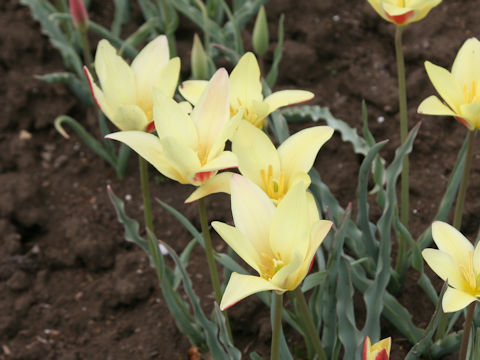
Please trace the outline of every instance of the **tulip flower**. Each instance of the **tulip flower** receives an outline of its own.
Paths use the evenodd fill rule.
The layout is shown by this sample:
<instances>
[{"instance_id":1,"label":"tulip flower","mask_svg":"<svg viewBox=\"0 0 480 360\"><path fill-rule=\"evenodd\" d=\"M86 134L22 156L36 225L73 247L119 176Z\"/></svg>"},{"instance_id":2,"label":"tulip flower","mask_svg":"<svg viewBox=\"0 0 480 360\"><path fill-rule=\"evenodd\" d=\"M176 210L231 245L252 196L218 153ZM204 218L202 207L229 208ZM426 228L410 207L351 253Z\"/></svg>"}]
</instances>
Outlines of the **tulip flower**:
<instances>
[{"instance_id":1,"label":"tulip flower","mask_svg":"<svg viewBox=\"0 0 480 360\"><path fill-rule=\"evenodd\" d=\"M400 26L406 25L412 22L418 21L424 18L429 13L431 9L439 4L443 0L367 0L370 4L381 17L388 21Z\"/></svg>"},{"instance_id":2,"label":"tulip flower","mask_svg":"<svg viewBox=\"0 0 480 360\"><path fill-rule=\"evenodd\" d=\"M307 174L312 167L315 159L321 147L333 135L333 129L328 126L318 126L304 129L291 136L276 149L270 139L265 133L248 122L242 121L232 139L232 151L237 156L239 169L242 174L259 186L276 205L280 202L285 195L297 182L302 181L307 188L310 184L310 178ZM229 187L231 173L221 173L197 189L185 202L191 202L214 192L230 192Z\"/></svg>"},{"instance_id":3,"label":"tulip flower","mask_svg":"<svg viewBox=\"0 0 480 360\"><path fill-rule=\"evenodd\" d=\"M443 297L442 306L444 312L454 312L464 308L473 302L478 300L480 293L480 246L473 247L469 240L464 237L461 233L452 226L443 222L437 221L432 224L432 232L433 240L439 249L427 249L423 250L422 254L426 262L438 276L444 280L448 280L448 287Z\"/></svg>"},{"instance_id":4,"label":"tulip flower","mask_svg":"<svg viewBox=\"0 0 480 360\"><path fill-rule=\"evenodd\" d=\"M180 61L178 57L169 60L168 42L166 36L161 35L146 45L129 66L117 53L114 47L106 40L101 40L98 45L94 63L95 68L100 84L100 88L95 84L92 76L85 66L84 70L87 76L92 94L98 106L109 119L121 130L137 130L141 131L152 130L153 96L153 90L156 89L171 98L175 92L179 76L180 66Z\"/></svg>"},{"instance_id":5,"label":"tulip flower","mask_svg":"<svg viewBox=\"0 0 480 360\"><path fill-rule=\"evenodd\" d=\"M214 74L199 101L190 114L187 114L183 108L166 94L157 89L153 90L153 117L158 136L153 134L141 131L122 131L108 135L107 138L118 140L126 144L151 164L164 175L183 184L201 185L220 169L236 167L237 163L235 155L229 151L224 151L225 142L232 134L241 119L241 114L230 120L228 104L229 83L227 70L221 68Z\"/></svg>"},{"instance_id":6,"label":"tulip flower","mask_svg":"<svg viewBox=\"0 0 480 360\"><path fill-rule=\"evenodd\" d=\"M386 338L376 343L372 347L370 339L367 335L363 341L362 360L389 360L389 358L391 347L391 337Z\"/></svg>"},{"instance_id":7,"label":"tulip flower","mask_svg":"<svg viewBox=\"0 0 480 360\"><path fill-rule=\"evenodd\" d=\"M418 109L418 113L433 115L444 115L453 116L470 130L480 129L480 41L475 38L469 38L460 49L456 57L452 67L451 72L439 66L433 64L429 62L425 62L425 67L431 81L437 91L446 103L446 105L433 95L424 100L420 105Z\"/></svg>"},{"instance_id":8,"label":"tulip flower","mask_svg":"<svg viewBox=\"0 0 480 360\"><path fill-rule=\"evenodd\" d=\"M83 0L70 0L69 5L71 16L75 27L81 32L85 32L88 27L89 20L87 11L84 4Z\"/></svg>"},{"instance_id":9,"label":"tulip flower","mask_svg":"<svg viewBox=\"0 0 480 360\"><path fill-rule=\"evenodd\" d=\"M253 53L247 52L239 61L230 76L230 112L232 117L236 115L240 110L243 110L243 118L259 128L263 128L264 119L271 113L281 107L310 100L314 96L312 92L301 90L286 90L275 92L264 99L262 92L262 85L260 79L261 74L258 63ZM196 103L206 84L206 81L193 80L183 82L179 89L183 97L192 104Z\"/></svg>"},{"instance_id":10,"label":"tulip flower","mask_svg":"<svg viewBox=\"0 0 480 360\"><path fill-rule=\"evenodd\" d=\"M313 196L307 192L304 183L297 183L287 194L282 202L276 207L262 189L243 176L236 174L231 177L231 206L235 227L219 222L213 222L212 226L236 253L257 272L259 276L232 273L219 307L224 310L249 295L266 290L272 290L278 293L296 289L306 275L316 251L328 233L332 225L330 221L320 220Z\"/></svg>"}]
</instances>

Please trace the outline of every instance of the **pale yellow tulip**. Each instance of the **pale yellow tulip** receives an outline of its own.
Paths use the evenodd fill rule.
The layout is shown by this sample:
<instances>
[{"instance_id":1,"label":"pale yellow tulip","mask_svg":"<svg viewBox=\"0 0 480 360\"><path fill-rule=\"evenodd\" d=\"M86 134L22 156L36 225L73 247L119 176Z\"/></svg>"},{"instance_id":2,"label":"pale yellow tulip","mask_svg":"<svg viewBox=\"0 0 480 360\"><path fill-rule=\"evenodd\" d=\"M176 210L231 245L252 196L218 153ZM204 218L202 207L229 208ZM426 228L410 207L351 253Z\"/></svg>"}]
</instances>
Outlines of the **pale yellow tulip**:
<instances>
[{"instance_id":1,"label":"pale yellow tulip","mask_svg":"<svg viewBox=\"0 0 480 360\"><path fill-rule=\"evenodd\" d=\"M241 114L230 120L228 104L229 83L227 70L221 68L214 74L199 101L190 114L186 113L183 107L161 91L155 89L153 99L154 123L159 136L141 131L124 131L111 134L106 138L118 140L126 144L156 168L162 174L183 184L201 185L219 170L237 166L237 159L231 151L224 151L225 142L231 136L241 119Z\"/></svg>"},{"instance_id":2,"label":"pale yellow tulip","mask_svg":"<svg viewBox=\"0 0 480 360\"><path fill-rule=\"evenodd\" d=\"M225 309L251 294L267 290L271 290L281 293L296 289L307 274L316 251L328 233L332 225L330 221L320 220L313 196L307 192L304 183L297 183L287 194L282 202L276 207L263 190L246 178L235 173L231 178L231 206L235 227L219 222L213 222L212 226L236 253L257 272L259 276L248 275L235 273L231 275L220 305L221 310Z\"/></svg>"},{"instance_id":3,"label":"pale yellow tulip","mask_svg":"<svg viewBox=\"0 0 480 360\"><path fill-rule=\"evenodd\" d=\"M156 89L171 98L174 94L178 81L180 69L180 61L178 57L170 59L169 54L168 42L166 36L160 35L144 47L129 66L122 57L118 55L116 49L106 40L101 40L98 45L94 64L96 73L99 79L100 87L95 84L92 76L86 67L83 67L88 79L92 94L98 106L107 117L119 130L134 130L145 131L152 120L153 106L153 90Z\"/></svg>"},{"instance_id":4,"label":"pale yellow tulip","mask_svg":"<svg viewBox=\"0 0 480 360\"><path fill-rule=\"evenodd\" d=\"M433 64L429 62L425 62L425 67L432 83L435 88L447 105L441 102L437 97L433 95L424 100L418 108L418 112L422 114L453 116L470 130L480 129L480 41L475 38L469 38L462 46L457 55L453 64L451 72L439 66Z\"/></svg>"},{"instance_id":5,"label":"pale yellow tulip","mask_svg":"<svg viewBox=\"0 0 480 360\"><path fill-rule=\"evenodd\" d=\"M480 294L480 246L473 247L469 240L464 237L461 233L452 226L443 222L437 221L432 224L432 233L433 239L439 250L427 249L423 250L422 254L426 262L439 277L444 280L448 280L448 287L443 297L442 305L444 312L454 312L464 308L474 301L478 301Z\"/></svg>"},{"instance_id":6,"label":"pale yellow tulip","mask_svg":"<svg viewBox=\"0 0 480 360\"><path fill-rule=\"evenodd\" d=\"M409 24L409 23L418 21L422 19L429 13L431 9L439 4L443 0L367 0L379 15L386 20L400 26Z\"/></svg>"},{"instance_id":7,"label":"pale yellow tulip","mask_svg":"<svg viewBox=\"0 0 480 360\"><path fill-rule=\"evenodd\" d=\"M307 101L313 98L314 94L308 91L300 90L285 90L276 92L268 96L264 99L262 92L262 85L260 79L261 75L259 66L254 54L250 52L244 54L230 75L230 110L231 116L235 115L241 110L243 110L243 119L260 128L264 126L264 119L271 113L281 107ZM180 92L185 99L193 104L196 103L206 84L206 81L194 80L183 82L179 89Z\"/></svg>"}]
</instances>

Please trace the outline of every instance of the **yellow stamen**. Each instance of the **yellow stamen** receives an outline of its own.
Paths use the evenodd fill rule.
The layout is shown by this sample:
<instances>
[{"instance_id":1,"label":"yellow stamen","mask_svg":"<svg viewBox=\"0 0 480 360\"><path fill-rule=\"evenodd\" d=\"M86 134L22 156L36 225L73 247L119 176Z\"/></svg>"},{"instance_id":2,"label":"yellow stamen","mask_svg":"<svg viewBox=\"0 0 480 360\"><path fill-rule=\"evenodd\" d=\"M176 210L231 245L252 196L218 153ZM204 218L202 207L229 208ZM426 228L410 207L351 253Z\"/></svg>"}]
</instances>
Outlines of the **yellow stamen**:
<instances>
[{"instance_id":1,"label":"yellow stamen","mask_svg":"<svg viewBox=\"0 0 480 360\"><path fill-rule=\"evenodd\" d=\"M278 205L278 202L282 199L285 194L286 190L285 181L285 177L283 173L280 173L278 180L273 177L273 166L269 165L266 172L265 169L261 169L260 172L263 188L266 194L273 200L276 205Z\"/></svg>"},{"instance_id":2,"label":"yellow stamen","mask_svg":"<svg viewBox=\"0 0 480 360\"><path fill-rule=\"evenodd\" d=\"M479 286L478 285L478 276L476 276L473 265L473 252L469 250L469 258L467 267L463 266L465 265L460 265L460 269L464 278L468 284L471 290L476 291Z\"/></svg>"}]
</instances>

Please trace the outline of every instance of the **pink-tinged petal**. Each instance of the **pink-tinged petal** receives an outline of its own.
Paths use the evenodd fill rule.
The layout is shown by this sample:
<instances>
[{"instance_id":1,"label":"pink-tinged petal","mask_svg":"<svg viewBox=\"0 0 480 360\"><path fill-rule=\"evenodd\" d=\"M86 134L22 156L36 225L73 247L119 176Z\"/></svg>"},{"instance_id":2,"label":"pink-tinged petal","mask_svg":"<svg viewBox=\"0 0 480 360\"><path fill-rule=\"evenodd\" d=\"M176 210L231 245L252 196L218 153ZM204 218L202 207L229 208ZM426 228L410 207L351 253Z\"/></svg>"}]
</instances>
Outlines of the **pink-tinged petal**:
<instances>
[{"instance_id":1,"label":"pink-tinged petal","mask_svg":"<svg viewBox=\"0 0 480 360\"><path fill-rule=\"evenodd\" d=\"M422 256L433 271L444 281L448 279L449 285L450 285L456 288L462 289L469 288L465 281L459 269L458 265L451 256L451 255L447 253L440 250L432 249L424 249L422 252Z\"/></svg>"},{"instance_id":2,"label":"pink-tinged petal","mask_svg":"<svg viewBox=\"0 0 480 360\"><path fill-rule=\"evenodd\" d=\"M291 136L282 143L278 149L282 170L285 174L287 184L291 187L292 176L299 172L308 173L312 167L319 150L323 145L333 134L333 129L328 126L317 126L302 130Z\"/></svg>"},{"instance_id":3,"label":"pink-tinged petal","mask_svg":"<svg viewBox=\"0 0 480 360\"><path fill-rule=\"evenodd\" d=\"M195 125L188 115L180 105L167 95L158 90L154 90L153 95L154 106L153 110L153 114L155 125L158 135L161 139L167 137L172 137L183 143L192 149L196 149L198 144L197 134L197 130Z\"/></svg>"},{"instance_id":4,"label":"pink-tinged petal","mask_svg":"<svg viewBox=\"0 0 480 360\"><path fill-rule=\"evenodd\" d=\"M84 4L83 0L70 0L69 5L70 11L74 25L82 31L86 30L87 25L89 20L87 11Z\"/></svg>"},{"instance_id":5,"label":"pink-tinged petal","mask_svg":"<svg viewBox=\"0 0 480 360\"><path fill-rule=\"evenodd\" d=\"M439 249L440 250L450 255L458 266L461 265L468 267L469 256L469 252L473 252L474 248L468 239L456 229L452 226L446 223L438 221L435 221L432 225L432 233L433 239Z\"/></svg>"},{"instance_id":6,"label":"pink-tinged petal","mask_svg":"<svg viewBox=\"0 0 480 360\"><path fill-rule=\"evenodd\" d=\"M262 89L260 78L261 75L259 66L254 54L252 52L248 52L243 55L231 73L230 78L230 102L235 103L239 100L245 106L249 106L249 103L254 100L261 101L263 100Z\"/></svg>"},{"instance_id":7,"label":"pink-tinged petal","mask_svg":"<svg viewBox=\"0 0 480 360\"><path fill-rule=\"evenodd\" d=\"M443 297L442 303L442 307L444 312L454 312L462 309L470 305L474 301L479 300L474 296L470 294L454 288L448 287Z\"/></svg>"},{"instance_id":8,"label":"pink-tinged petal","mask_svg":"<svg viewBox=\"0 0 480 360\"><path fill-rule=\"evenodd\" d=\"M284 90L273 93L264 99L265 103L269 104L268 114L269 114L281 107L304 102L311 100L314 96L313 92L302 90Z\"/></svg>"},{"instance_id":9,"label":"pink-tinged petal","mask_svg":"<svg viewBox=\"0 0 480 360\"><path fill-rule=\"evenodd\" d=\"M199 101L194 108L190 116L196 125L198 134L198 145L199 143L198 154L199 158L203 159L207 159L210 151L216 139L222 131L225 122L230 119L228 97L229 92L228 75L225 69L221 68L214 74Z\"/></svg>"},{"instance_id":10,"label":"pink-tinged petal","mask_svg":"<svg viewBox=\"0 0 480 360\"><path fill-rule=\"evenodd\" d=\"M232 273L229 281L222 298L220 308L223 311L248 296L262 291L273 290L283 292L285 289L280 288L268 281L260 277L248 275L244 275L236 273Z\"/></svg>"},{"instance_id":11,"label":"pink-tinged petal","mask_svg":"<svg viewBox=\"0 0 480 360\"><path fill-rule=\"evenodd\" d=\"M112 120L116 127L123 131L134 130L144 131L147 127L148 121L145 114L142 109L135 105L120 105L116 110Z\"/></svg>"},{"instance_id":12,"label":"pink-tinged petal","mask_svg":"<svg viewBox=\"0 0 480 360\"><path fill-rule=\"evenodd\" d=\"M170 164L166 157L161 143L157 136L141 131L123 131L107 135L106 138L120 141L130 147L152 165L161 173L167 177L180 182L183 178L181 174Z\"/></svg>"},{"instance_id":13,"label":"pink-tinged petal","mask_svg":"<svg viewBox=\"0 0 480 360\"><path fill-rule=\"evenodd\" d=\"M269 241L270 229L273 217L276 209L273 203L267 195L256 185L248 179L235 173L231 178L230 186L231 194L231 205L233 217L235 225L255 247L258 253L263 253L267 254L271 253Z\"/></svg>"},{"instance_id":14,"label":"pink-tinged petal","mask_svg":"<svg viewBox=\"0 0 480 360\"><path fill-rule=\"evenodd\" d=\"M257 253L256 249L248 239L236 228L232 226L219 222L212 222L212 225L215 230L230 247L248 264L260 274L260 266L261 262L260 255Z\"/></svg>"},{"instance_id":15,"label":"pink-tinged petal","mask_svg":"<svg viewBox=\"0 0 480 360\"><path fill-rule=\"evenodd\" d=\"M208 84L208 81L202 80L189 80L182 82L178 89L181 95L189 102L194 105L198 102L203 92L206 88Z\"/></svg>"},{"instance_id":16,"label":"pink-tinged petal","mask_svg":"<svg viewBox=\"0 0 480 360\"><path fill-rule=\"evenodd\" d=\"M167 137L160 140L163 147L165 156L170 164L182 175L182 179L178 181L183 184L191 184L196 185L193 181L194 176L199 170L201 166L200 162L195 151L183 143L172 137Z\"/></svg>"},{"instance_id":17,"label":"pink-tinged petal","mask_svg":"<svg viewBox=\"0 0 480 360\"><path fill-rule=\"evenodd\" d=\"M232 151L237 155L240 172L259 186L263 186L261 173L262 169L266 174L270 165L272 166L273 174L274 178L278 178L280 174L280 162L277 150L267 135L261 130L246 121L242 121L234 135L232 141Z\"/></svg>"},{"instance_id":18,"label":"pink-tinged petal","mask_svg":"<svg viewBox=\"0 0 480 360\"><path fill-rule=\"evenodd\" d=\"M233 173L229 172L225 172L218 174L208 180L198 187L185 201L185 203L190 203L211 194L221 192L225 193L230 194L230 179Z\"/></svg>"},{"instance_id":19,"label":"pink-tinged petal","mask_svg":"<svg viewBox=\"0 0 480 360\"><path fill-rule=\"evenodd\" d=\"M432 95L422 101L417 110L418 113L423 114L431 115L450 116L454 116L456 115L450 108L440 101L436 96Z\"/></svg>"},{"instance_id":20,"label":"pink-tinged petal","mask_svg":"<svg viewBox=\"0 0 480 360\"><path fill-rule=\"evenodd\" d=\"M98 45L95 58L95 70L99 79L100 85L106 101L114 109L121 105L131 104L132 105L137 104L135 75L133 71L123 58L117 55L116 49L106 40L101 40Z\"/></svg>"},{"instance_id":21,"label":"pink-tinged petal","mask_svg":"<svg viewBox=\"0 0 480 360\"><path fill-rule=\"evenodd\" d=\"M96 104L109 120L112 121L114 114L114 112L110 105L106 101L104 95L100 88L94 83L93 78L86 66L84 65L83 70L87 78L89 84L90 90Z\"/></svg>"}]
</instances>

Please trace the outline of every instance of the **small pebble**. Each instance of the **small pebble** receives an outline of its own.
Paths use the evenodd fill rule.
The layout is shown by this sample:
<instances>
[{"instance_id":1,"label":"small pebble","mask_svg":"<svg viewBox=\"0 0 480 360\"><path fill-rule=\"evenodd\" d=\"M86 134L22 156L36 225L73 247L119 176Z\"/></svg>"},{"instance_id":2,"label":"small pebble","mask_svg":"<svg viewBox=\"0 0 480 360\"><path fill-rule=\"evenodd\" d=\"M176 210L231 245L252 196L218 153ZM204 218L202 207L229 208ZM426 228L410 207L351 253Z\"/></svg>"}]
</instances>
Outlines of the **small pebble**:
<instances>
[{"instance_id":1,"label":"small pebble","mask_svg":"<svg viewBox=\"0 0 480 360\"><path fill-rule=\"evenodd\" d=\"M385 119L383 116L379 116L377 119L377 123L381 124L382 123L386 120Z\"/></svg>"}]
</instances>

